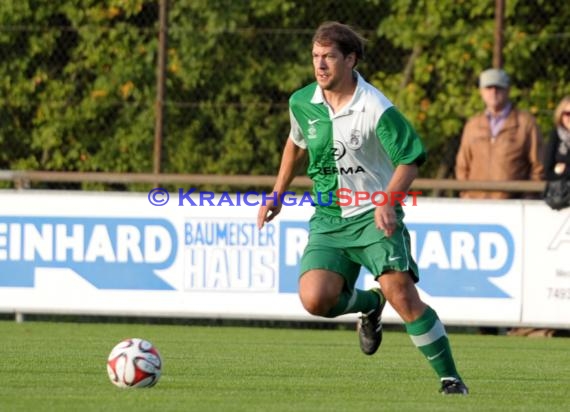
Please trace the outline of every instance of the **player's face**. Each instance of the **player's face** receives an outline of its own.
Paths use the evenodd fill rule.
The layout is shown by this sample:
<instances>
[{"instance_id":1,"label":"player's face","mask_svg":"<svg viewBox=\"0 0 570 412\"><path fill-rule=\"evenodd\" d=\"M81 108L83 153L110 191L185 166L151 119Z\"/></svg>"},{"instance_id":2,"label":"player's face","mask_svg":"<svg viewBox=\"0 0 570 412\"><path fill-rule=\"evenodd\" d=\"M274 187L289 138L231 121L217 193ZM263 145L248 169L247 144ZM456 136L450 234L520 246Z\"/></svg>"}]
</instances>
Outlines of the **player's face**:
<instances>
[{"instance_id":1,"label":"player's face","mask_svg":"<svg viewBox=\"0 0 570 412\"><path fill-rule=\"evenodd\" d=\"M313 63L316 81L322 89L331 91L340 90L344 84L344 82L351 81L352 77L352 69L354 65L355 57L354 52L345 57L335 45L325 46L318 43L314 43L312 53Z\"/></svg>"},{"instance_id":2,"label":"player's face","mask_svg":"<svg viewBox=\"0 0 570 412\"><path fill-rule=\"evenodd\" d=\"M482 88L481 87L480 92L483 100L488 110L495 113L499 112L508 104L509 89L493 86L490 87Z\"/></svg>"}]
</instances>

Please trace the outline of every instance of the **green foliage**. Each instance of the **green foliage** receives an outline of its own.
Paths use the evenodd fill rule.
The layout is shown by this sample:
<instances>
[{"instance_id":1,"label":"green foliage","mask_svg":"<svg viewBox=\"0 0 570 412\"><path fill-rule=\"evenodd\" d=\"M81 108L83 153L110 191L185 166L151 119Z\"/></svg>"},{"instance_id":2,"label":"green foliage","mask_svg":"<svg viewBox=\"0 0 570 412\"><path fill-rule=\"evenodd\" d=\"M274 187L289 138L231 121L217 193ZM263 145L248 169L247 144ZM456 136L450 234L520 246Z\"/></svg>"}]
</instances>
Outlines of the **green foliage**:
<instances>
[{"instance_id":1,"label":"green foliage","mask_svg":"<svg viewBox=\"0 0 570 412\"><path fill-rule=\"evenodd\" d=\"M321 21L335 19L352 25L368 37L367 57L357 68L407 115L423 137L432 155L422 174L435 177L443 163L449 163L466 118L483 108L477 89L478 73L492 65L494 34L494 1L366 0L350 3L339 0L178 0L170 1L162 172L180 173L273 174L277 171L282 148L289 129L287 99L294 90L313 80L310 53L312 32ZM152 171L156 102L156 65L158 53L159 0L21 0L0 2L0 169L147 172ZM544 133L551 129L553 109L562 96L570 93L567 71L570 37L567 27L570 11L559 2L507 0L504 39L504 66L513 79L512 95L519 106L535 114Z\"/></svg>"},{"instance_id":2,"label":"green foliage","mask_svg":"<svg viewBox=\"0 0 570 412\"><path fill-rule=\"evenodd\" d=\"M316 6L310 1L268 1L236 2L203 0L176 3L170 14L169 58L171 63L169 77L169 100L174 107L169 107L165 171L174 172L245 174L274 174L277 169L283 144L289 130L287 103L289 96L294 90L313 80L310 58L311 39L315 21L324 20L327 9L339 10L338 18L356 22L367 8L371 11L376 2L357 8L341 7L341 1L319 2ZM313 21L312 12L323 16Z\"/></svg>"},{"instance_id":3,"label":"green foliage","mask_svg":"<svg viewBox=\"0 0 570 412\"><path fill-rule=\"evenodd\" d=\"M87 1L73 0L58 2L24 0L17 2L18 6L0 14L2 26L17 27L15 33L3 31L4 48L11 55L1 63L3 104L2 109L8 112L1 130L2 157L0 161L3 168L22 169L100 171L146 171L151 163L151 151L154 125L151 101L153 97L155 36L153 31L143 30L154 26L154 19L137 18L143 11L143 1Z\"/></svg>"},{"instance_id":4,"label":"green foliage","mask_svg":"<svg viewBox=\"0 0 570 412\"><path fill-rule=\"evenodd\" d=\"M433 153L424 173L433 176L437 169L437 163L453 161L454 151L466 118L483 109L477 86L478 73L492 66L494 35L494 2L471 0L434 2L427 0L392 1L390 14L380 24L378 33L400 48L406 66L393 73L377 72L373 78L375 82L411 119ZM559 99L570 91L567 74L568 57L563 55L570 47L570 37L564 22L570 15L566 8L546 2L507 1L504 37L504 67L513 80L512 96L518 106L536 115L544 133L552 126L551 113Z\"/></svg>"}]
</instances>

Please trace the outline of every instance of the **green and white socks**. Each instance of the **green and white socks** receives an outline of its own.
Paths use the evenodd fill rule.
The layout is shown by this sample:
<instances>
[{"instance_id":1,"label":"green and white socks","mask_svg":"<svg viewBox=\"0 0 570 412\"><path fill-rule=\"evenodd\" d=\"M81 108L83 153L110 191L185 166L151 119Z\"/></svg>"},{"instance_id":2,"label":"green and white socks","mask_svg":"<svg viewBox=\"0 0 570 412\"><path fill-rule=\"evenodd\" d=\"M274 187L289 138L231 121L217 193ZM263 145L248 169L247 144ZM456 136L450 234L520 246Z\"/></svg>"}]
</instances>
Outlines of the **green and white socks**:
<instances>
[{"instance_id":1,"label":"green and white socks","mask_svg":"<svg viewBox=\"0 0 570 412\"><path fill-rule=\"evenodd\" d=\"M420 350L441 380L454 378L462 380L456 368L449 342L444 326L433 309L428 306L422 315L417 319L409 323L405 323L406 330L415 346ZM378 290L363 290L355 289L352 293L345 291L340 295L337 303L326 316L332 318L343 314L360 312L367 313L372 309L378 307L380 296Z\"/></svg>"},{"instance_id":2,"label":"green and white socks","mask_svg":"<svg viewBox=\"0 0 570 412\"><path fill-rule=\"evenodd\" d=\"M462 379L457 371L453 358L449 342L444 326L433 309L428 306L423 314L417 319L409 323L405 323L406 330L416 347L420 350L437 374L441 380L449 378Z\"/></svg>"}]
</instances>

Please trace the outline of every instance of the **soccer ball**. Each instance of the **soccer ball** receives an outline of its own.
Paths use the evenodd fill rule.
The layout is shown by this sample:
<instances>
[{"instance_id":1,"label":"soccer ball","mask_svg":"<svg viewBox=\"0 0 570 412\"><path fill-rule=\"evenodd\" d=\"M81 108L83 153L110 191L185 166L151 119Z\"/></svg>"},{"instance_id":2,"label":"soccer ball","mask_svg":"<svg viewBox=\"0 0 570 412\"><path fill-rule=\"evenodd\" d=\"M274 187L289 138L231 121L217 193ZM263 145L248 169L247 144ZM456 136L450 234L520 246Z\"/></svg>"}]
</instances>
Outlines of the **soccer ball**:
<instances>
[{"instance_id":1,"label":"soccer ball","mask_svg":"<svg viewBox=\"0 0 570 412\"><path fill-rule=\"evenodd\" d=\"M162 369L162 359L157 349L149 342L143 339L137 338L130 338L120 342L113 348L108 357L107 364L107 370L109 378L113 384L121 388L142 387L152 387L157 383L161 375Z\"/></svg>"}]
</instances>

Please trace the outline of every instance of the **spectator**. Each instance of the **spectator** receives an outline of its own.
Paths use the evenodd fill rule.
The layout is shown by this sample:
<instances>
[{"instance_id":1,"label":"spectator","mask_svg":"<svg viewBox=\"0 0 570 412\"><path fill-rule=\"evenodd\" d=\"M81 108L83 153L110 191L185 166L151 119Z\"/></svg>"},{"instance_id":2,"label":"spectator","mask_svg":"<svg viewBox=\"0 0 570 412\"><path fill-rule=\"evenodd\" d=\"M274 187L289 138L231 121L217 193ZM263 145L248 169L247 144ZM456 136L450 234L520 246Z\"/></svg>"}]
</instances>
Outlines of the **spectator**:
<instances>
[{"instance_id":1,"label":"spectator","mask_svg":"<svg viewBox=\"0 0 570 412\"><path fill-rule=\"evenodd\" d=\"M570 206L570 96L566 96L560 102L555 110L554 119L554 128L551 133L549 141L546 148L544 161L546 178L547 182L545 194L545 201L552 209L557 210L563 209Z\"/></svg>"},{"instance_id":2,"label":"spectator","mask_svg":"<svg viewBox=\"0 0 570 412\"><path fill-rule=\"evenodd\" d=\"M530 113L518 110L509 99L510 80L506 73L499 69L488 69L481 73L479 81L480 94L485 105L485 111L470 118L465 125L456 159L455 173L458 180L487 181L532 180L539 181L543 178L542 151L542 138L535 119ZM462 198L485 199L504 199L521 197L521 194L504 192L482 191L465 191L460 194Z\"/></svg>"},{"instance_id":3,"label":"spectator","mask_svg":"<svg viewBox=\"0 0 570 412\"><path fill-rule=\"evenodd\" d=\"M554 118L554 128L550 134L550 138L545 149L544 165L545 171L545 177L547 181L551 181L564 179L570 179L570 95L563 98L559 103L555 111Z\"/></svg>"}]
</instances>

